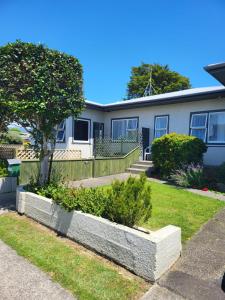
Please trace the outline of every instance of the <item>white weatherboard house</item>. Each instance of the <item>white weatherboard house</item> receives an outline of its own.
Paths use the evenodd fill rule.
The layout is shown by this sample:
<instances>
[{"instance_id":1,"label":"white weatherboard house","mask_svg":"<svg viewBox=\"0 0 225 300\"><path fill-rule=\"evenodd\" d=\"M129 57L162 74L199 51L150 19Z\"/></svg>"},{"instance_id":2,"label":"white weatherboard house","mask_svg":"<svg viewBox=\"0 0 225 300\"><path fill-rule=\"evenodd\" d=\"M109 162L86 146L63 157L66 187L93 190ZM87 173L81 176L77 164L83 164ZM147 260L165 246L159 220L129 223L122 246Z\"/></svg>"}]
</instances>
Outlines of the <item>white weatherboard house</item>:
<instances>
[{"instance_id":1,"label":"white weatherboard house","mask_svg":"<svg viewBox=\"0 0 225 300\"><path fill-rule=\"evenodd\" d=\"M143 149L151 145L154 138L173 132L196 136L200 138L207 144L208 148L207 152L204 157L204 163L208 165L218 165L225 161L225 63L209 65L204 69L217 79L223 86L196 88L186 90L128 100L104 105L86 101L86 108L78 120L71 117L66 120L60 127L58 134L58 142L56 146L57 149L76 149L81 151L82 158L91 158L93 155L93 145L95 137L103 136L110 137L114 140L125 138L131 139L137 131L142 133L143 139Z\"/></svg>"}]
</instances>

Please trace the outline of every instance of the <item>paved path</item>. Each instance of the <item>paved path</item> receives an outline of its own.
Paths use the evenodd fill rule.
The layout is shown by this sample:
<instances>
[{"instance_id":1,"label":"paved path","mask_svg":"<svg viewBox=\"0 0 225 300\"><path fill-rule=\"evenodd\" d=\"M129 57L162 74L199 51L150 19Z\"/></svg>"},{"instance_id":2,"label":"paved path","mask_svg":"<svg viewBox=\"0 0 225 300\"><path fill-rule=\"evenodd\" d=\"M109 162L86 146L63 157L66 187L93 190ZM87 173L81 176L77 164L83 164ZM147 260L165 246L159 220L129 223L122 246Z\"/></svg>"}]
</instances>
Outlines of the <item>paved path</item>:
<instances>
[{"instance_id":1,"label":"paved path","mask_svg":"<svg viewBox=\"0 0 225 300\"><path fill-rule=\"evenodd\" d=\"M57 300L74 300L73 296L68 292L62 288L59 284L53 282L46 274L30 263L22 257L17 255L16 252L6 245L0 240L0 299L7 300L48 300L52 299Z\"/></svg>"},{"instance_id":2,"label":"paved path","mask_svg":"<svg viewBox=\"0 0 225 300\"><path fill-rule=\"evenodd\" d=\"M110 185L113 181L117 179L120 180L126 180L132 174L128 173L120 173L122 174L118 174L106 176L94 178L85 179L77 181L70 181L69 184L70 187L81 187L79 186L88 187L95 187L99 186ZM137 175L133 175L131 176L135 176Z\"/></svg>"},{"instance_id":3,"label":"paved path","mask_svg":"<svg viewBox=\"0 0 225 300\"><path fill-rule=\"evenodd\" d=\"M202 227L202 229L190 240L184 250L183 250L181 259L175 264L171 270L164 275L142 299L143 300L177 300L185 299L196 300L225 300L225 292L221 289L222 284L225 291L225 281L222 280L225 272L225 209L224 209L215 215L215 217Z\"/></svg>"},{"instance_id":4,"label":"paved path","mask_svg":"<svg viewBox=\"0 0 225 300\"><path fill-rule=\"evenodd\" d=\"M48 300L52 299L57 300L74 300L74 297L70 293L65 290L58 284L53 282L49 276L36 267L30 263L24 258L16 254L16 252L9 247L0 240L0 299L5 300ZM5 194L0 194L0 215L5 213L11 210L15 210L15 193L9 193Z\"/></svg>"}]
</instances>

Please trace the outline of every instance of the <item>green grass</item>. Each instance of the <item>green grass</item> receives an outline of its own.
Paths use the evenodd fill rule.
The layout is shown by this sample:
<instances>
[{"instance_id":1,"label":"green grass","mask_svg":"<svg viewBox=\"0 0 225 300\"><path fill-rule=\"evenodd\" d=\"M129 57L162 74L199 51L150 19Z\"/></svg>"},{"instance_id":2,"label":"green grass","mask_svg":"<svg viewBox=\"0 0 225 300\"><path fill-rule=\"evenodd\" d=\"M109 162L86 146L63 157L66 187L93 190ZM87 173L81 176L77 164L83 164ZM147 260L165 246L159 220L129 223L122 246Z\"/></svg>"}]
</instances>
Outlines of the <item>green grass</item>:
<instances>
[{"instance_id":1,"label":"green grass","mask_svg":"<svg viewBox=\"0 0 225 300\"><path fill-rule=\"evenodd\" d=\"M91 300L95 300L108 299L106 300L138 299L149 287L145 281L133 275L131 275L126 271L121 272L121 268L113 266L112 263L107 262L93 254L88 254L79 246L74 247L75 243L69 243L58 237L49 230L43 228L25 217L20 217L15 214L0 215L0 239L17 251L18 254L25 257L31 262L49 274L53 280L58 282L62 286L70 291L80 299Z\"/></svg>"},{"instance_id":2,"label":"green grass","mask_svg":"<svg viewBox=\"0 0 225 300\"><path fill-rule=\"evenodd\" d=\"M151 182L152 192L152 217L145 223L141 226L151 229L158 229L169 224L175 225L181 227L182 233L182 241L184 242L191 238L192 235L219 210L225 206L225 202L219 201L208 197L202 196L168 185Z\"/></svg>"}]
</instances>

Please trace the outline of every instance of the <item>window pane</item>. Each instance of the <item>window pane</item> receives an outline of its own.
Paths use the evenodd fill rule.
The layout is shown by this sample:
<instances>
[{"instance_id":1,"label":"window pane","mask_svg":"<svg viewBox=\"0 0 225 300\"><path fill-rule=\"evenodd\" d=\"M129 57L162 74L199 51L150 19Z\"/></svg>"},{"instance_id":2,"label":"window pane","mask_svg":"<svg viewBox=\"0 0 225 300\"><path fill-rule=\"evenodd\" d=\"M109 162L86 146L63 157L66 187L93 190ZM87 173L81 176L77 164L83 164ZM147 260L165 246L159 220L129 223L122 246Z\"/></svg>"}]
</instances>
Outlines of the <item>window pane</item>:
<instances>
[{"instance_id":1,"label":"window pane","mask_svg":"<svg viewBox=\"0 0 225 300\"><path fill-rule=\"evenodd\" d=\"M65 120L61 122L58 127L57 136L56 141L59 142L64 142L65 138Z\"/></svg>"},{"instance_id":2,"label":"window pane","mask_svg":"<svg viewBox=\"0 0 225 300\"><path fill-rule=\"evenodd\" d=\"M192 129L191 131L191 135L203 140L204 141L205 141L205 137L206 129Z\"/></svg>"},{"instance_id":3,"label":"window pane","mask_svg":"<svg viewBox=\"0 0 225 300\"><path fill-rule=\"evenodd\" d=\"M156 117L155 124L155 128L158 129L167 129L168 117L166 116L162 117Z\"/></svg>"},{"instance_id":4,"label":"window pane","mask_svg":"<svg viewBox=\"0 0 225 300\"><path fill-rule=\"evenodd\" d=\"M204 127L206 126L206 122L207 116L206 114L194 114L196 115L192 115L192 122L191 127Z\"/></svg>"},{"instance_id":5,"label":"window pane","mask_svg":"<svg viewBox=\"0 0 225 300\"><path fill-rule=\"evenodd\" d=\"M209 120L208 137L208 142L219 142L224 143L225 141L225 112L218 112L214 113L210 113L209 116Z\"/></svg>"},{"instance_id":6,"label":"window pane","mask_svg":"<svg viewBox=\"0 0 225 300\"><path fill-rule=\"evenodd\" d=\"M112 124L113 128L112 127L113 133L113 139L118 139L122 138L126 136L126 120L113 120Z\"/></svg>"},{"instance_id":7,"label":"window pane","mask_svg":"<svg viewBox=\"0 0 225 300\"><path fill-rule=\"evenodd\" d=\"M166 134L167 134L167 130L163 129L164 130L155 130L155 138L158 138Z\"/></svg>"},{"instance_id":8,"label":"window pane","mask_svg":"<svg viewBox=\"0 0 225 300\"><path fill-rule=\"evenodd\" d=\"M62 131L58 131L57 136L57 141L64 141L64 130L60 130Z\"/></svg>"},{"instance_id":9,"label":"window pane","mask_svg":"<svg viewBox=\"0 0 225 300\"><path fill-rule=\"evenodd\" d=\"M128 120L127 121L127 129L137 129L137 119L130 119Z\"/></svg>"},{"instance_id":10,"label":"window pane","mask_svg":"<svg viewBox=\"0 0 225 300\"><path fill-rule=\"evenodd\" d=\"M89 121L85 120L74 120L74 140L83 141L88 141L89 139Z\"/></svg>"}]
</instances>

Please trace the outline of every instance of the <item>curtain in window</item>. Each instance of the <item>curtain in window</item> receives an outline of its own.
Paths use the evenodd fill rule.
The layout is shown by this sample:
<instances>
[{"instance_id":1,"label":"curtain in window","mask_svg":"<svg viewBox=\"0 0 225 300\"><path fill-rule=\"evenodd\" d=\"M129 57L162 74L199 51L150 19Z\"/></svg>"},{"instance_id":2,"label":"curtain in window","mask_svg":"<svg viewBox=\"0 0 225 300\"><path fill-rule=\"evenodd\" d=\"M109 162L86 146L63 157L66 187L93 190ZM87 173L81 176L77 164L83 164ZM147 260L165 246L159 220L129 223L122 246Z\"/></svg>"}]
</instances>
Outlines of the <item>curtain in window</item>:
<instances>
[{"instance_id":1,"label":"curtain in window","mask_svg":"<svg viewBox=\"0 0 225 300\"><path fill-rule=\"evenodd\" d=\"M155 138L158 138L168 133L167 130L168 132L168 116L159 116L161 117L156 117L155 120Z\"/></svg>"},{"instance_id":2,"label":"curtain in window","mask_svg":"<svg viewBox=\"0 0 225 300\"><path fill-rule=\"evenodd\" d=\"M113 120L112 123L112 136L114 140L123 139L136 140L137 136L137 123L138 125L137 119L121 119L119 120Z\"/></svg>"},{"instance_id":3,"label":"curtain in window","mask_svg":"<svg viewBox=\"0 0 225 300\"><path fill-rule=\"evenodd\" d=\"M214 113L210 113L209 116L209 120L208 137L208 142L223 143L225 143L225 112L216 112Z\"/></svg>"},{"instance_id":4,"label":"curtain in window","mask_svg":"<svg viewBox=\"0 0 225 300\"><path fill-rule=\"evenodd\" d=\"M207 114L205 113L201 114L193 114L191 120L191 135L203 140L204 142L206 139L207 121Z\"/></svg>"},{"instance_id":5,"label":"curtain in window","mask_svg":"<svg viewBox=\"0 0 225 300\"><path fill-rule=\"evenodd\" d=\"M65 120L63 120L59 125L57 131L57 136L56 141L59 142L64 142L65 140Z\"/></svg>"}]
</instances>

